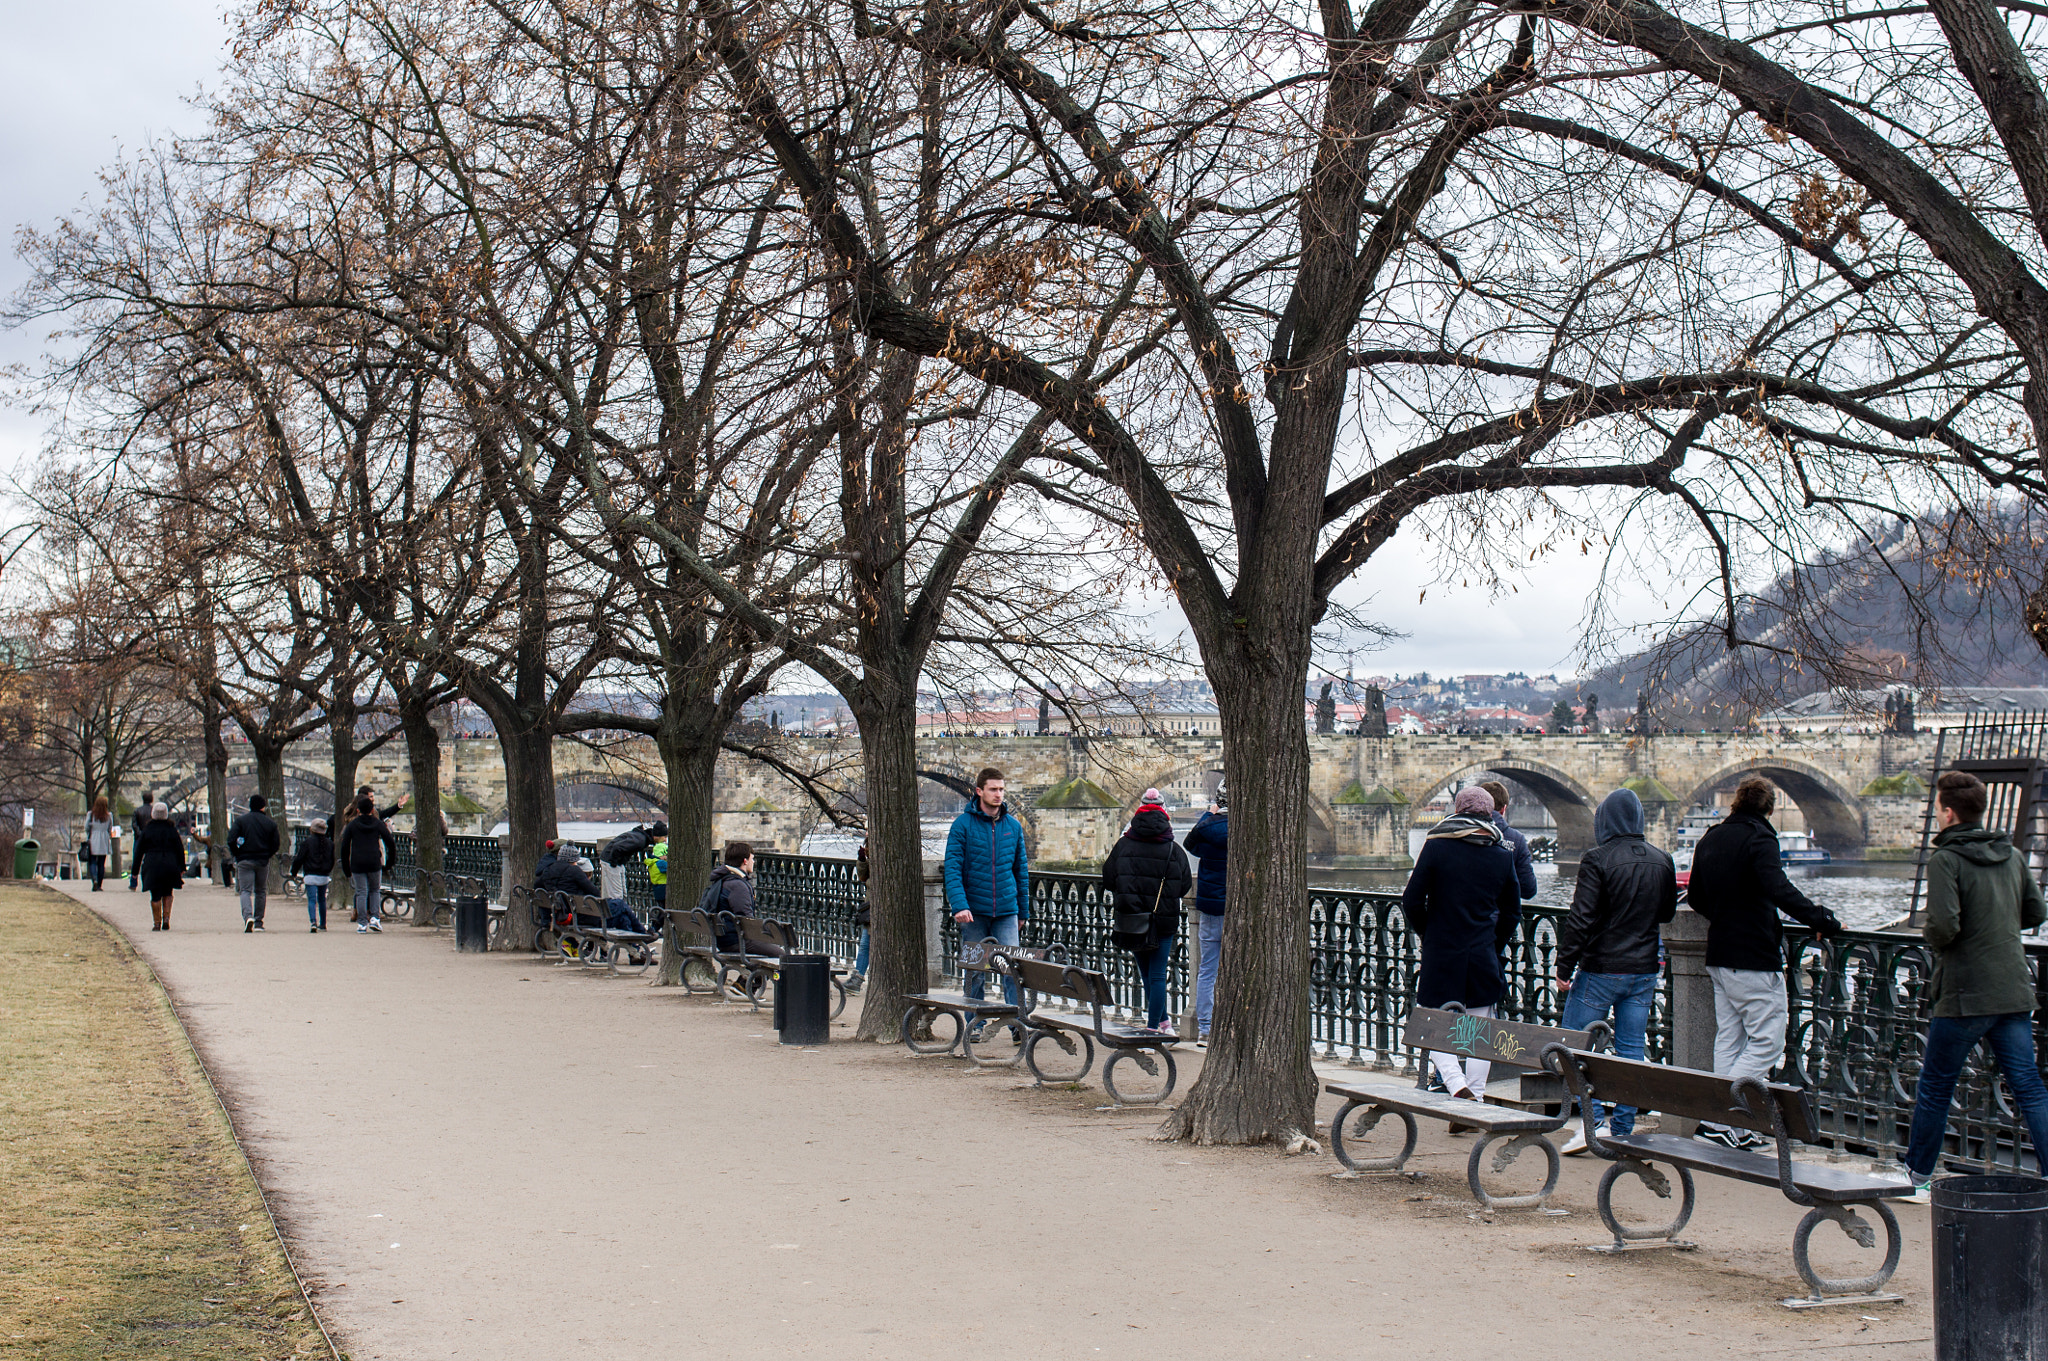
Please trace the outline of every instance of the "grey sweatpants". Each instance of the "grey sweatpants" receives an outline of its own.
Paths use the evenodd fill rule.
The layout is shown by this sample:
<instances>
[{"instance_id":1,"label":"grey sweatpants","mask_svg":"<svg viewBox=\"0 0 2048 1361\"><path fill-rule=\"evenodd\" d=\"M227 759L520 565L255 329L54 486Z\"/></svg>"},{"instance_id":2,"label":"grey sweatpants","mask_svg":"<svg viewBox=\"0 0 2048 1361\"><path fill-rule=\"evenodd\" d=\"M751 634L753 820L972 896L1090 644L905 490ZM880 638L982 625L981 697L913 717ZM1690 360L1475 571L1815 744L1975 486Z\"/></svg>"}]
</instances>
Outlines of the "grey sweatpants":
<instances>
[{"instance_id":1,"label":"grey sweatpants","mask_svg":"<svg viewBox=\"0 0 2048 1361\"><path fill-rule=\"evenodd\" d=\"M1708 967L1714 988L1716 1013L1715 1070L1718 1074L1765 1079L1783 1060L1788 1018L1788 1001L1784 976L1780 972Z\"/></svg>"},{"instance_id":2,"label":"grey sweatpants","mask_svg":"<svg viewBox=\"0 0 2048 1361\"><path fill-rule=\"evenodd\" d=\"M372 920L381 920L381 871L373 871L365 873L351 873L350 878L353 898L358 921L366 923Z\"/></svg>"},{"instance_id":3,"label":"grey sweatpants","mask_svg":"<svg viewBox=\"0 0 2048 1361\"><path fill-rule=\"evenodd\" d=\"M235 883L239 897L241 914L245 920L262 921L265 913L267 889L268 862L239 861L235 862Z\"/></svg>"}]
</instances>

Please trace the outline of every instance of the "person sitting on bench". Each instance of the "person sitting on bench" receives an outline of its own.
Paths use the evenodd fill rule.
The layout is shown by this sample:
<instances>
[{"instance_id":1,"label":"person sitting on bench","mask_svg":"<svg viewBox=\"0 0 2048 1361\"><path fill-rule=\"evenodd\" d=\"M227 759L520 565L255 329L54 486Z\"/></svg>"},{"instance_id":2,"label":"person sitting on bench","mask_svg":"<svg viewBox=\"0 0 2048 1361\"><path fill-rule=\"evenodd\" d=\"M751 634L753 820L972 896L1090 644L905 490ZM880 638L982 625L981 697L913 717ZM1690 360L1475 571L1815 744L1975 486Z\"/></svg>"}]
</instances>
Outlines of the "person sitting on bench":
<instances>
[{"instance_id":1,"label":"person sitting on bench","mask_svg":"<svg viewBox=\"0 0 2048 1361\"><path fill-rule=\"evenodd\" d=\"M727 844L722 857L724 863L716 867L701 906L707 915L718 927L717 948L726 953L738 953L741 948L741 938L736 918L756 916L755 902L750 876L754 866L754 852L747 842L734 841ZM760 942L748 944L748 953L780 955L780 947ZM734 920L727 922L719 917L722 912L731 914Z\"/></svg>"},{"instance_id":2,"label":"person sitting on bench","mask_svg":"<svg viewBox=\"0 0 2048 1361\"><path fill-rule=\"evenodd\" d=\"M1458 791L1451 816L1430 829L1403 894L1403 909L1410 926L1422 939L1421 966L1416 987L1416 1005L1433 1009L1457 1002L1470 1014L1489 1016L1506 991L1499 952L1519 921L1520 903L1514 860L1495 825L1492 795L1479 786ZM1484 1096L1490 1063L1476 1059L1463 1062L1449 1052L1432 1052L1430 1058L1447 1093L1457 1098L1478 1099Z\"/></svg>"}]
</instances>

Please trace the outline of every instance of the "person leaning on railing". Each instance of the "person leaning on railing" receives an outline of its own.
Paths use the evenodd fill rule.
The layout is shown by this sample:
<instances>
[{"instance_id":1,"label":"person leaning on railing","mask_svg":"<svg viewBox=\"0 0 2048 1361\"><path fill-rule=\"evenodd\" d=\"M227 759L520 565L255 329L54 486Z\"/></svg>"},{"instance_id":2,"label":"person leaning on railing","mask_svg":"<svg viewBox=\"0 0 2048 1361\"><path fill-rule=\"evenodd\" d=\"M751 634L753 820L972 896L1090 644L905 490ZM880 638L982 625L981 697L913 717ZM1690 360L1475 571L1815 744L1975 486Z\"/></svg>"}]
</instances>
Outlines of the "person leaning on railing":
<instances>
[{"instance_id":1,"label":"person leaning on railing","mask_svg":"<svg viewBox=\"0 0 2048 1361\"><path fill-rule=\"evenodd\" d=\"M1917 1203L1931 1199L1931 1182L1941 1156L1952 1097L1961 1065L1980 1042L1988 1045L2027 1124L2039 1166L2048 1147L2048 1091L2040 1074L2031 1018L2038 1001L2020 932L2048 921L2041 888L2006 833L1985 828L1981 822L1988 801L1985 786L1972 774L1950 771L1937 780L1936 797L1940 828L1927 867L1927 911L1922 933L1937 957L1928 992L1931 1009L1905 1159Z\"/></svg>"}]
</instances>

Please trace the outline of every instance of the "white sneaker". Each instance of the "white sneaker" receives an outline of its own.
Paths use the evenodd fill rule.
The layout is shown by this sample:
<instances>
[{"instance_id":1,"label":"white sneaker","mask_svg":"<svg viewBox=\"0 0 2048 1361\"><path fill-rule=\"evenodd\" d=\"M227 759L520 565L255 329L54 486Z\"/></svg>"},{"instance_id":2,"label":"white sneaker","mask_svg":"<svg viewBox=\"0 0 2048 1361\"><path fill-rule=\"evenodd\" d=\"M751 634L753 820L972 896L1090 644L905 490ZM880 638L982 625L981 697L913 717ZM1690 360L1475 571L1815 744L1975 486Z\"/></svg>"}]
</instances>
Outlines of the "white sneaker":
<instances>
[{"instance_id":1,"label":"white sneaker","mask_svg":"<svg viewBox=\"0 0 2048 1361\"><path fill-rule=\"evenodd\" d=\"M1571 1135L1560 1151L1568 1157L1587 1152L1588 1146L1583 1120L1575 1124ZM1609 1122L1602 1121L1597 1125L1596 1130L1598 1137L1604 1140L1612 1135Z\"/></svg>"},{"instance_id":2,"label":"white sneaker","mask_svg":"<svg viewBox=\"0 0 2048 1361\"><path fill-rule=\"evenodd\" d=\"M376 932L381 933L382 927L381 920L376 917L372 917L368 924L370 930Z\"/></svg>"},{"instance_id":3,"label":"white sneaker","mask_svg":"<svg viewBox=\"0 0 2048 1361\"><path fill-rule=\"evenodd\" d=\"M357 933L362 934L367 933L369 929L368 924L359 924L357 927Z\"/></svg>"}]
</instances>

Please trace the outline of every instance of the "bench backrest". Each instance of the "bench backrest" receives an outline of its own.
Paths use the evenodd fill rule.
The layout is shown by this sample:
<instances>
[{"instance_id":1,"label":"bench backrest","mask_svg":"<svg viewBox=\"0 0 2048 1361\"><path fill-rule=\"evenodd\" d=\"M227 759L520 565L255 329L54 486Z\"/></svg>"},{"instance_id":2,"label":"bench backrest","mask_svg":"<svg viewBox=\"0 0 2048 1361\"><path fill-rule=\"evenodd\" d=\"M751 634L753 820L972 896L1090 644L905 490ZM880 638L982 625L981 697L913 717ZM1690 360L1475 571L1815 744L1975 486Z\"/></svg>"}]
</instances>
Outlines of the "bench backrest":
<instances>
[{"instance_id":1,"label":"bench backrest","mask_svg":"<svg viewBox=\"0 0 2048 1361\"><path fill-rule=\"evenodd\" d=\"M1750 1112L1734 1091L1738 1080L1730 1076L1581 1051L1571 1051L1566 1058L1576 1066L1591 1095L1602 1101L1774 1135L1775 1131L1769 1107ZM1788 1135L1799 1142L1818 1142L1817 1121L1810 1094L1800 1087L1770 1082L1765 1089L1778 1109Z\"/></svg>"},{"instance_id":2,"label":"bench backrest","mask_svg":"<svg viewBox=\"0 0 2048 1361\"><path fill-rule=\"evenodd\" d=\"M1019 959L1041 960L1064 963L1065 950L1057 944L1039 947L1018 945L1006 946L988 938L977 941L961 943L958 953L960 969L1008 975L1014 972L1010 962Z\"/></svg>"},{"instance_id":3,"label":"bench backrest","mask_svg":"<svg viewBox=\"0 0 2048 1361\"><path fill-rule=\"evenodd\" d=\"M1101 973L1076 966L1043 959L1024 957L1003 951L1022 987L1034 993L1064 997L1088 1007L1114 1005L1108 979Z\"/></svg>"},{"instance_id":4,"label":"bench backrest","mask_svg":"<svg viewBox=\"0 0 2048 1361\"><path fill-rule=\"evenodd\" d=\"M588 895L576 895L569 899L569 907L575 926L593 928L603 928L607 917L607 912L601 899Z\"/></svg>"},{"instance_id":5,"label":"bench backrest","mask_svg":"<svg viewBox=\"0 0 2048 1361\"><path fill-rule=\"evenodd\" d=\"M791 953L796 952L796 939L793 927L786 923L769 919L750 917L739 917L738 923L744 942L749 946L773 946Z\"/></svg>"},{"instance_id":6,"label":"bench backrest","mask_svg":"<svg viewBox=\"0 0 2048 1361\"><path fill-rule=\"evenodd\" d=\"M1409 1014L1404 1030L1406 1044L1423 1050L1449 1052L1463 1057L1525 1069L1540 1069L1544 1047L1554 1043L1579 1051L1593 1048L1591 1031L1566 1029L1475 1015L1469 1012L1417 1007Z\"/></svg>"}]
</instances>

